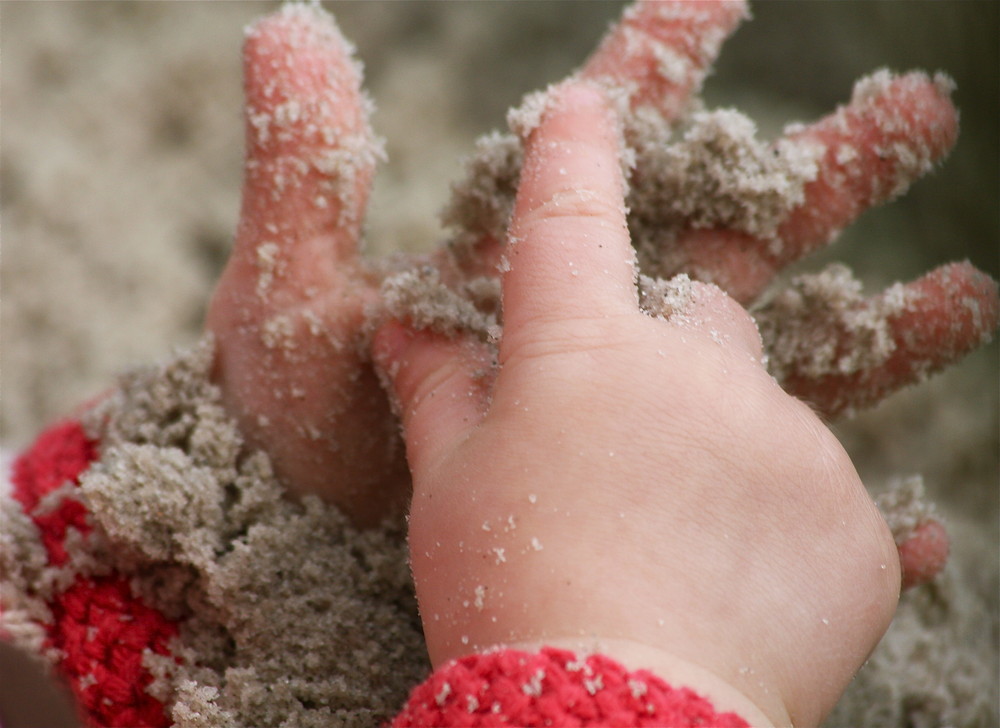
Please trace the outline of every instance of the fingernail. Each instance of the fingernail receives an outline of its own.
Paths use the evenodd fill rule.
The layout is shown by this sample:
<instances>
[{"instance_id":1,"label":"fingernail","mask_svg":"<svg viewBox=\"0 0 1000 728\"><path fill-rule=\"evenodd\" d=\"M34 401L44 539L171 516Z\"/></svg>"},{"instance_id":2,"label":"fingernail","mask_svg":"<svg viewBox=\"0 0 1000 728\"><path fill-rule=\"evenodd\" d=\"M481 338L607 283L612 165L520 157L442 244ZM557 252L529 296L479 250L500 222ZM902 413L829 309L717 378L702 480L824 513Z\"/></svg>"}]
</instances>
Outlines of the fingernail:
<instances>
[{"instance_id":1,"label":"fingernail","mask_svg":"<svg viewBox=\"0 0 1000 728\"><path fill-rule=\"evenodd\" d=\"M555 108L563 112L583 110L607 106L604 94L599 87L590 82L570 80L527 95L519 106L508 111L507 120L510 129L524 141L539 125L543 117Z\"/></svg>"},{"instance_id":2,"label":"fingernail","mask_svg":"<svg viewBox=\"0 0 1000 728\"><path fill-rule=\"evenodd\" d=\"M595 84L586 82L569 82L557 88L555 95L564 109L585 109L597 107L607 107L605 95Z\"/></svg>"}]
</instances>

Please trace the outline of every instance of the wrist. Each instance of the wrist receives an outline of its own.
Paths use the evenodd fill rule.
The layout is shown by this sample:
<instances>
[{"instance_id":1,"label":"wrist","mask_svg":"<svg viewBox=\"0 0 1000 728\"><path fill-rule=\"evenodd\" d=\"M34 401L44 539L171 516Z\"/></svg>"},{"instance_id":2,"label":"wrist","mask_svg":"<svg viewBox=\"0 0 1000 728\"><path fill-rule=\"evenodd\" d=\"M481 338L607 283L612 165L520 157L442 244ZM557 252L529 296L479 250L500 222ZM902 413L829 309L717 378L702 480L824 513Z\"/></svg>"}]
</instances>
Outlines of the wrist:
<instances>
[{"instance_id":1,"label":"wrist","mask_svg":"<svg viewBox=\"0 0 1000 728\"><path fill-rule=\"evenodd\" d=\"M737 714L753 727L790 726L792 722L779 696L768 690L763 681L749 679L739 686L721 677L712 671L660 649L627 639L579 638L564 637L537 642L522 642L502 645L504 648L534 653L545 647L552 647L569 650L579 655L600 654L615 660L630 671L647 670L676 688L688 688L711 702L717 712Z\"/></svg>"}]
</instances>

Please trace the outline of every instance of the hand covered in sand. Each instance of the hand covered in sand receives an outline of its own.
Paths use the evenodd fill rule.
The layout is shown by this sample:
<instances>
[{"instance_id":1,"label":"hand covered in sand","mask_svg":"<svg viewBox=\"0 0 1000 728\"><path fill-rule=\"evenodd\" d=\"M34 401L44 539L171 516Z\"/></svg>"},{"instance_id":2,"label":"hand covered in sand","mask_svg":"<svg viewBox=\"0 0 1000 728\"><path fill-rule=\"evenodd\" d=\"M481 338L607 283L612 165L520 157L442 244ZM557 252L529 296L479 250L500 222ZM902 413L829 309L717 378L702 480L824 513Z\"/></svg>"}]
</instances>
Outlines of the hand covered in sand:
<instances>
[{"instance_id":1,"label":"hand covered in sand","mask_svg":"<svg viewBox=\"0 0 1000 728\"><path fill-rule=\"evenodd\" d=\"M747 312L715 286L682 280L644 292L665 314L655 317L641 310L635 284L635 257L627 228L616 119L594 85L568 83L552 91L538 126L529 132L507 250L510 269L502 276L504 329L495 373L489 347L472 338L450 339L390 322L375 337L375 355L397 395L415 487L410 519L411 560L429 650L434 664L495 645L595 649L707 695L718 710L734 710L753 724L816 725L835 702L892 619L899 590L899 562L891 535L843 449L808 406L783 391L763 367L761 339Z\"/></svg>"},{"instance_id":2,"label":"hand covered in sand","mask_svg":"<svg viewBox=\"0 0 1000 728\"><path fill-rule=\"evenodd\" d=\"M408 479L395 422L369 363L367 327L388 301L392 314L402 317L443 293L463 304L467 315L443 324L480 326L482 332L499 325L496 279L522 155L517 138L495 134L482 142L444 217L451 238L431 257L394 266L436 282L430 292L397 285L381 297L378 288L386 274L358 255L361 221L379 149L369 128L358 68L330 17L314 7L288 6L251 27L245 48L247 159L242 211L234 250L211 304L207 323L217 342L216 379L250 446L265 448L292 494L317 493L341 506L358 524L371 525L406 500ZM859 84L850 103L816 125L791 128L785 138L769 145L756 141L750 121L731 111L684 116L725 39L747 12L740 2L641 2L630 8L579 72L582 77L602 84L626 106L626 138L637 160L629 179L629 224L643 273L656 279L681 273L716 284L749 307L780 268L829 241L866 208L900 193L953 146L957 122L944 79L915 74L896 77L881 72ZM831 417L863 407L963 356L996 329L998 312L995 284L968 264L959 262L869 300L844 268L805 278L756 309L771 370L785 389Z\"/></svg>"}]
</instances>

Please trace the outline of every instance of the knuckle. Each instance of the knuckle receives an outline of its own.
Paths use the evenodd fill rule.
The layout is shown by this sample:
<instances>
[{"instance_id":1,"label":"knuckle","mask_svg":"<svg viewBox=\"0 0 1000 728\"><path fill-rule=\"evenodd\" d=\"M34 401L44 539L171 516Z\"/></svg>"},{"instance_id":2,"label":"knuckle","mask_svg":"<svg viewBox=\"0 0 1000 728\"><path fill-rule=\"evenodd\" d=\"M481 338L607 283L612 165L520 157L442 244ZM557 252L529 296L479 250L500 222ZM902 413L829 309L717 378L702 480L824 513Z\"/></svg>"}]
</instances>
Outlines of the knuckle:
<instances>
[{"instance_id":1,"label":"knuckle","mask_svg":"<svg viewBox=\"0 0 1000 728\"><path fill-rule=\"evenodd\" d=\"M568 317L564 314L557 317L546 313L539 313L530 326L525 326L522 331L513 335L507 343L505 361L515 360L524 361L583 354L598 358L602 353L615 352L636 344L643 334L635 332L630 315L620 316L593 315L586 311L580 311L576 316Z\"/></svg>"},{"instance_id":2,"label":"knuckle","mask_svg":"<svg viewBox=\"0 0 1000 728\"><path fill-rule=\"evenodd\" d=\"M596 191L584 188L569 188L556 191L528 212L528 223L548 220L569 218L587 221L600 221L615 222L624 219L624 209L620 200L613 201Z\"/></svg>"}]
</instances>

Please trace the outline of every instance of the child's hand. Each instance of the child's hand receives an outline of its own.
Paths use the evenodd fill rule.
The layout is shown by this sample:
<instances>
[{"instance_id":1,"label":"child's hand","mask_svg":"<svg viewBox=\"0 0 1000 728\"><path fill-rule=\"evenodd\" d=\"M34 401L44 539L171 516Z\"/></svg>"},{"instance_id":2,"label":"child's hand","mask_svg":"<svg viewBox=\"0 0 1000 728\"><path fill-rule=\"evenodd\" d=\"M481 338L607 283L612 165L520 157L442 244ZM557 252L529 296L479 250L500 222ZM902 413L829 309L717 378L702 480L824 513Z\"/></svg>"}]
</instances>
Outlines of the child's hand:
<instances>
[{"instance_id":1,"label":"child's hand","mask_svg":"<svg viewBox=\"0 0 1000 728\"><path fill-rule=\"evenodd\" d=\"M830 708L891 621L900 585L899 561L891 535L839 443L806 405L785 393L761 366L761 339L745 310L715 287L698 283L674 292L674 314L666 321L639 312L633 254L626 226L616 124L595 87L573 83L554 90L540 125L529 135L508 250L510 269L503 278L504 331L494 380L486 351L476 342L451 341L389 323L375 337L376 360L393 382L415 485L410 524L411 559L430 653L435 663L495 645L591 647L705 693L720 710L736 710L753 723L816 725Z\"/></svg>"},{"instance_id":2,"label":"child's hand","mask_svg":"<svg viewBox=\"0 0 1000 728\"><path fill-rule=\"evenodd\" d=\"M234 251L211 303L207 323L217 342L216 383L251 446L267 449L278 475L293 494L316 493L337 504L360 525L372 525L405 501L409 483L395 422L368 361L365 308L382 306L377 293L380 275L358 255L360 226L378 151L370 130L357 67L330 17L310 6L288 6L251 27L245 48L247 156L243 203ZM745 303L782 267L828 241L837 229L917 175L947 152L955 138L955 111L946 95L925 76L900 76L883 93L866 96L796 135L829 145L816 180L805 187L805 198L778 230L782 253L777 258L771 238L755 239L732 229L683 230L664 259L647 272L668 277L678 272L714 281ZM829 416L868 404L971 351L996 328L998 302L994 283L966 263L941 268L901 289L920 303L885 322L895 349L890 357L856 371L816 372L813 338L837 352L837 361L866 349L867 341L854 335L841 318L868 320L866 311L883 309L881 298L855 300L846 312L832 316L820 305L767 311L768 347L784 387ZM696 94L724 40L747 12L741 2L668 3L642 1L629 10L580 71L582 76L625 92L632 110L673 122ZM505 180L493 180L495 197L467 221L467 233L480 240L457 266L447 246L431 258L446 281L494 275L504 231L492 229L490 221L503 220ZM901 164L913 155L898 153L885 160L880 149L920 147L919 164ZM862 157L844 165L837 149L849 146ZM905 126L881 124L887 118L909 121ZM668 74L662 58L673 58Z\"/></svg>"}]
</instances>

